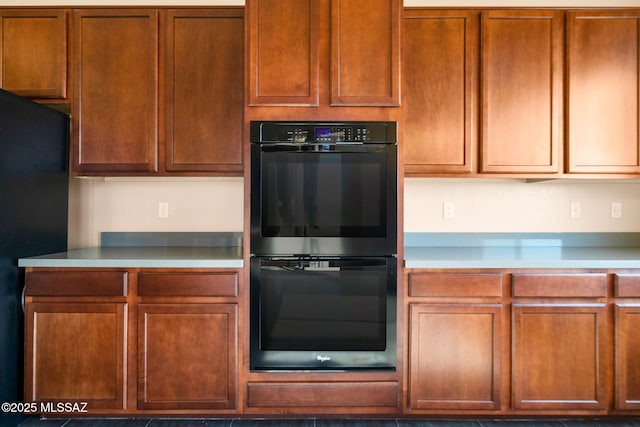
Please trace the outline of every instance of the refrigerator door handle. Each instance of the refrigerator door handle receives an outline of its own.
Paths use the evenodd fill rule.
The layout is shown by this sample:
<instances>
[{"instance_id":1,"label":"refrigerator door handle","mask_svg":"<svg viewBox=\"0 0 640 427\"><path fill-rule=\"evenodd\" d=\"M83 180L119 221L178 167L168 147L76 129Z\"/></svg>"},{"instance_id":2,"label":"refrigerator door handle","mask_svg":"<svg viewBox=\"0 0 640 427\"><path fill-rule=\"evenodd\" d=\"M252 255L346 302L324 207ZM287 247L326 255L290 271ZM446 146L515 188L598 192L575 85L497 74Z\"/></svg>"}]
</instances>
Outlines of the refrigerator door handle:
<instances>
[{"instance_id":1,"label":"refrigerator door handle","mask_svg":"<svg viewBox=\"0 0 640 427\"><path fill-rule=\"evenodd\" d=\"M23 287L21 295L21 305L23 316L25 313L25 306L26 288L26 283Z\"/></svg>"}]
</instances>

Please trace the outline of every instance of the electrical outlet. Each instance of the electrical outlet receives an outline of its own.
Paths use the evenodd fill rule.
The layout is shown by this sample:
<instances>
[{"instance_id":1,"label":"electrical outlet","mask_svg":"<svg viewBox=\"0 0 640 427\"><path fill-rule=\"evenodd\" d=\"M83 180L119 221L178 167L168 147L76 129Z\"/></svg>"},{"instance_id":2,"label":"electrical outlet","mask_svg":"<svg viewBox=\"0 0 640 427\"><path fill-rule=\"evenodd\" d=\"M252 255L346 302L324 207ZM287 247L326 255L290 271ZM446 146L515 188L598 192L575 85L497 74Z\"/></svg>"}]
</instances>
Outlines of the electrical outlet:
<instances>
[{"instance_id":1,"label":"electrical outlet","mask_svg":"<svg viewBox=\"0 0 640 427\"><path fill-rule=\"evenodd\" d=\"M612 202L611 205L611 218L621 218L622 216L622 204L619 202Z\"/></svg>"},{"instance_id":2,"label":"electrical outlet","mask_svg":"<svg viewBox=\"0 0 640 427\"><path fill-rule=\"evenodd\" d=\"M576 219L581 218L582 214L581 210L581 206L580 202L572 202L570 208L570 215L572 219Z\"/></svg>"},{"instance_id":3,"label":"electrical outlet","mask_svg":"<svg viewBox=\"0 0 640 427\"><path fill-rule=\"evenodd\" d=\"M444 202L443 205L443 218L447 219L451 219L455 217L455 206L453 202Z\"/></svg>"},{"instance_id":4,"label":"electrical outlet","mask_svg":"<svg viewBox=\"0 0 640 427\"><path fill-rule=\"evenodd\" d=\"M169 203L167 202L159 202L158 207L158 218L168 218L169 216Z\"/></svg>"}]
</instances>

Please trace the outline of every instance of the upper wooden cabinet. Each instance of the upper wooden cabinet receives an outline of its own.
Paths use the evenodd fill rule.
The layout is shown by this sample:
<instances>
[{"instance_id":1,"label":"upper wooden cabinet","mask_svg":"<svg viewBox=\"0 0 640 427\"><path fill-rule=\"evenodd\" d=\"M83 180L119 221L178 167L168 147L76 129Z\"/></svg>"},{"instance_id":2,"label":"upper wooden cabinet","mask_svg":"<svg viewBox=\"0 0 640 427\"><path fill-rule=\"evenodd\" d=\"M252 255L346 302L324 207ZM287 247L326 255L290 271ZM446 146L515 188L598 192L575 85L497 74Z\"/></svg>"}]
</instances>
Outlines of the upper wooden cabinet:
<instances>
[{"instance_id":1,"label":"upper wooden cabinet","mask_svg":"<svg viewBox=\"0 0 640 427\"><path fill-rule=\"evenodd\" d=\"M73 167L75 172L81 174L148 173L157 172L158 74L158 26L157 11L152 9L82 9L74 11L74 80L73 129L74 133L73 154Z\"/></svg>"},{"instance_id":2,"label":"upper wooden cabinet","mask_svg":"<svg viewBox=\"0 0 640 427\"><path fill-rule=\"evenodd\" d=\"M82 9L74 11L74 67L75 71L74 110L74 173L81 175L242 175L243 72L244 14L242 8L212 8L167 10L145 9Z\"/></svg>"},{"instance_id":3,"label":"upper wooden cabinet","mask_svg":"<svg viewBox=\"0 0 640 427\"><path fill-rule=\"evenodd\" d=\"M563 70L563 13L559 11L547 11L541 10L529 11L510 10L482 12L482 36L481 155L480 172L503 173L561 173L561 161L560 150L563 140L562 124Z\"/></svg>"},{"instance_id":4,"label":"upper wooden cabinet","mask_svg":"<svg viewBox=\"0 0 640 427\"><path fill-rule=\"evenodd\" d=\"M640 46L640 11L577 11L568 13L568 173L640 173L640 139L639 135L640 117L638 76L640 72L639 52Z\"/></svg>"},{"instance_id":5,"label":"upper wooden cabinet","mask_svg":"<svg viewBox=\"0 0 640 427\"><path fill-rule=\"evenodd\" d=\"M249 93L248 101L251 106L270 105L318 106L324 103L335 106L345 105L398 106L400 101L399 85L400 55L400 16L402 5L400 0L332 0L328 6L328 0L247 0L248 79Z\"/></svg>"},{"instance_id":6,"label":"upper wooden cabinet","mask_svg":"<svg viewBox=\"0 0 640 427\"><path fill-rule=\"evenodd\" d=\"M403 65L404 145L405 174L410 175L437 173L471 173L474 168L473 162L476 156L474 152L477 142L476 118L478 62L478 12L459 10L451 11L424 9L406 9L403 21Z\"/></svg>"},{"instance_id":7,"label":"upper wooden cabinet","mask_svg":"<svg viewBox=\"0 0 640 427\"><path fill-rule=\"evenodd\" d=\"M189 10L180 9L167 11L161 26L165 33L166 53L163 57L164 82L165 128L166 170L172 172L210 172L243 174L242 141L244 94L243 77L244 14L242 8Z\"/></svg>"},{"instance_id":8,"label":"upper wooden cabinet","mask_svg":"<svg viewBox=\"0 0 640 427\"><path fill-rule=\"evenodd\" d=\"M46 99L48 103L67 98L67 11L63 9L0 10L0 86L4 89L25 97L37 99Z\"/></svg>"}]
</instances>

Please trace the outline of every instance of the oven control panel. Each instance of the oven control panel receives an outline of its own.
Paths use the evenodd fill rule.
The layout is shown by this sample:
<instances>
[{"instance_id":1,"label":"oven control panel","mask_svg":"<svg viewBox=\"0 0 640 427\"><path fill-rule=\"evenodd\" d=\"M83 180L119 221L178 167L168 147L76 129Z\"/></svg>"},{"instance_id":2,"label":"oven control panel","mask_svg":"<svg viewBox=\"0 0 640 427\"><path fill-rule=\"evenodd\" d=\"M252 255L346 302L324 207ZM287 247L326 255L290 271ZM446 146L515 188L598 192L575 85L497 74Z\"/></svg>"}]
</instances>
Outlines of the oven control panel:
<instances>
[{"instance_id":1,"label":"oven control panel","mask_svg":"<svg viewBox=\"0 0 640 427\"><path fill-rule=\"evenodd\" d=\"M396 142L396 122L351 122L335 123L313 122L251 122L251 142L258 143L288 143L303 144L307 143L334 144L348 144L383 143L392 144Z\"/></svg>"}]
</instances>

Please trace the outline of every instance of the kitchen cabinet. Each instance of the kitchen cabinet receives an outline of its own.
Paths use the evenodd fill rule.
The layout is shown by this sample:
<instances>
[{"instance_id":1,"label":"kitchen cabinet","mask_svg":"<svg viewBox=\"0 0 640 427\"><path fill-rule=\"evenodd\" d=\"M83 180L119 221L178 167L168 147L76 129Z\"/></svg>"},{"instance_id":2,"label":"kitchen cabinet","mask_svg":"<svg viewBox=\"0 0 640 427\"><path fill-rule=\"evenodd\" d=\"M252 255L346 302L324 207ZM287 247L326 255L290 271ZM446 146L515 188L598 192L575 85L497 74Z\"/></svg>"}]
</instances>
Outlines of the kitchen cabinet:
<instances>
[{"instance_id":1,"label":"kitchen cabinet","mask_svg":"<svg viewBox=\"0 0 640 427\"><path fill-rule=\"evenodd\" d=\"M240 272L234 269L84 268L29 268L26 273L25 321L25 401L86 401L88 414L128 415L155 412L190 411L194 413L234 413L237 406L238 370L238 298L240 287Z\"/></svg>"},{"instance_id":2,"label":"kitchen cabinet","mask_svg":"<svg viewBox=\"0 0 640 427\"><path fill-rule=\"evenodd\" d=\"M224 8L204 9L79 9L74 11L74 59L73 170L76 175L239 175L243 172L242 142L243 104L243 56L237 53L243 50L244 28L242 8Z\"/></svg>"},{"instance_id":3,"label":"kitchen cabinet","mask_svg":"<svg viewBox=\"0 0 640 427\"><path fill-rule=\"evenodd\" d=\"M144 272L138 275L138 295L142 298L138 308L138 409L231 409L236 407L237 359L237 311L238 273L148 273ZM215 298L232 298L226 302L215 302Z\"/></svg>"},{"instance_id":4,"label":"kitchen cabinet","mask_svg":"<svg viewBox=\"0 0 640 427\"><path fill-rule=\"evenodd\" d=\"M72 121L74 138L73 143L73 171L77 174L127 174L152 173L158 171L157 151L158 147L158 12L152 9L79 9L73 11L74 55L74 97Z\"/></svg>"},{"instance_id":5,"label":"kitchen cabinet","mask_svg":"<svg viewBox=\"0 0 640 427\"><path fill-rule=\"evenodd\" d=\"M404 112L404 154L405 176L440 173L469 174L475 170L478 135L476 126L479 60L478 56L479 30L479 12L461 10L405 9L403 23L403 81L402 85Z\"/></svg>"},{"instance_id":6,"label":"kitchen cabinet","mask_svg":"<svg viewBox=\"0 0 640 427\"><path fill-rule=\"evenodd\" d=\"M409 406L411 410L497 410L501 408L502 379L503 329L503 310L501 302L502 288L502 276L498 273L434 273L417 272L408 274L409 320Z\"/></svg>"},{"instance_id":7,"label":"kitchen cabinet","mask_svg":"<svg viewBox=\"0 0 640 427\"><path fill-rule=\"evenodd\" d=\"M127 353L126 326L128 307L126 300L127 272L114 270L89 272L61 271L30 271L26 277L25 340L25 402L85 401L91 411L126 409L126 357Z\"/></svg>"},{"instance_id":8,"label":"kitchen cabinet","mask_svg":"<svg viewBox=\"0 0 640 427\"><path fill-rule=\"evenodd\" d=\"M481 52L482 56L481 77L481 112L480 173L528 173L556 174L562 171L561 152L563 141L563 56L564 34L563 13L559 11L531 10L496 10L482 12L481 27Z\"/></svg>"},{"instance_id":9,"label":"kitchen cabinet","mask_svg":"<svg viewBox=\"0 0 640 427\"><path fill-rule=\"evenodd\" d=\"M67 100L67 83L68 79L67 66L68 55L67 42L67 11L63 9L0 9L0 87L22 96L51 103L60 102Z\"/></svg>"},{"instance_id":10,"label":"kitchen cabinet","mask_svg":"<svg viewBox=\"0 0 640 427\"><path fill-rule=\"evenodd\" d=\"M640 174L640 136L638 132L640 120L638 75L640 71L639 51L640 47L640 10L568 11L567 59L568 103L568 173L601 173Z\"/></svg>"},{"instance_id":11,"label":"kitchen cabinet","mask_svg":"<svg viewBox=\"0 0 640 427\"><path fill-rule=\"evenodd\" d=\"M244 17L243 8L219 8L215 9L184 9L168 10L162 14L161 28L166 32L163 40L166 44L163 69L165 76L164 83L165 127L164 138L166 170L171 173L204 172L241 175L243 171L242 142L244 95L243 75Z\"/></svg>"},{"instance_id":12,"label":"kitchen cabinet","mask_svg":"<svg viewBox=\"0 0 640 427\"><path fill-rule=\"evenodd\" d=\"M605 301L607 294L607 275L603 273L569 273L565 274L543 273L519 273L513 275L513 328L512 332L513 350L513 405L515 409L542 410L606 410L608 405L607 394L610 365L609 356L610 340Z\"/></svg>"},{"instance_id":13,"label":"kitchen cabinet","mask_svg":"<svg viewBox=\"0 0 640 427\"><path fill-rule=\"evenodd\" d=\"M616 409L623 411L636 410L640 409L640 366L638 362L640 358L640 315L640 275L636 273L622 273L616 274L614 279L616 300L615 307L615 403Z\"/></svg>"},{"instance_id":14,"label":"kitchen cabinet","mask_svg":"<svg viewBox=\"0 0 640 427\"><path fill-rule=\"evenodd\" d=\"M287 0L247 0L247 17L248 81L248 105L253 106L270 105L315 107L326 104L333 106L398 106L400 99L400 18L402 3L398 0Z\"/></svg>"}]
</instances>

